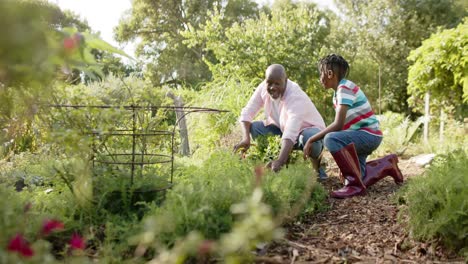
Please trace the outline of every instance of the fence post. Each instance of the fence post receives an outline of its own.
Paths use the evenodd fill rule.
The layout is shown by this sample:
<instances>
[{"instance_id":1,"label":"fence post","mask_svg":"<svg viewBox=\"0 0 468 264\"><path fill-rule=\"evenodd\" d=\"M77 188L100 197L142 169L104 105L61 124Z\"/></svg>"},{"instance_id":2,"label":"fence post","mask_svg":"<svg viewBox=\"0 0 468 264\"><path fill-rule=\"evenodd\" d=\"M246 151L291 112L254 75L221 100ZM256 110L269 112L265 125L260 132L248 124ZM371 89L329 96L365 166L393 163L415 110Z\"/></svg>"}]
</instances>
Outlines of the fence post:
<instances>
[{"instance_id":1,"label":"fence post","mask_svg":"<svg viewBox=\"0 0 468 264\"><path fill-rule=\"evenodd\" d=\"M378 82L378 97L379 99L378 98L379 104L379 115L381 115L381 67L379 63L379 67Z\"/></svg>"},{"instance_id":2,"label":"fence post","mask_svg":"<svg viewBox=\"0 0 468 264\"><path fill-rule=\"evenodd\" d=\"M441 108L440 111L440 120L439 137L439 141L442 143L444 140L444 128L445 118L445 114L443 108Z\"/></svg>"},{"instance_id":3,"label":"fence post","mask_svg":"<svg viewBox=\"0 0 468 264\"><path fill-rule=\"evenodd\" d=\"M428 143L429 125L430 115L430 109L429 105L430 101L430 92L426 92L425 97L425 108L424 125L423 138L425 143Z\"/></svg>"}]
</instances>

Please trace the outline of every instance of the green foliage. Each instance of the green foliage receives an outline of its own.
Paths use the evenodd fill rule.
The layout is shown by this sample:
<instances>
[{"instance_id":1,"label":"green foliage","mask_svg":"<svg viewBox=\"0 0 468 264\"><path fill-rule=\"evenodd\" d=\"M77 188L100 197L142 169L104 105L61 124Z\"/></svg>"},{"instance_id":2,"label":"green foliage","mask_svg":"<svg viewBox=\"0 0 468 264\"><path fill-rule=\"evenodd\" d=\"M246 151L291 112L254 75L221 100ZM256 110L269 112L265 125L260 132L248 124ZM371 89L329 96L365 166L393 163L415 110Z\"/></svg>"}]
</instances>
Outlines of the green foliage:
<instances>
[{"instance_id":1,"label":"green foliage","mask_svg":"<svg viewBox=\"0 0 468 264\"><path fill-rule=\"evenodd\" d=\"M412 121L409 117L405 117L401 114L390 112L386 112L382 115L378 117L381 125L381 129L383 133L383 140L381 146L372 154L378 156L384 156L390 153L395 153L398 155L403 155L406 151L410 145L416 143L421 138L417 137L419 129L422 124L422 117L415 121Z\"/></svg>"},{"instance_id":2,"label":"green foliage","mask_svg":"<svg viewBox=\"0 0 468 264\"><path fill-rule=\"evenodd\" d=\"M261 188L255 188L251 196L246 198L242 202L232 205L231 212L238 217L230 232L222 235L219 240L206 240L203 235L196 231L193 231L182 239L178 240L174 246L170 249L163 247L158 248L158 254L152 261L158 263L182 263L195 261L200 262L206 262L210 258L218 256L222 259L224 263L249 263L253 261L253 256L252 252L258 244L274 239L278 239L282 237L282 230L278 228L271 215L270 208L262 202L263 194ZM142 236L142 240L139 240L139 247L145 250L141 254L145 253L148 246L152 244L148 237L151 234L147 232ZM154 227L154 222L149 224Z\"/></svg>"},{"instance_id":3,"label":"green foliage","mask_svg":"<svg viewBox=\"0 0 468 264\"><path fill-rule=\"evenodd\" d=\"M279 155L281 148L281 137L273 135L268 135L264 136L260 136L255 139L251 147L247 153L245 157L254 161L266 163L273 160L276 160ZM292 151L289 156L288 163L293 163L297 161L299 157L302 157L297 151Z\"/></svg>"},{"instance_id":4,"label":"green foliage","mask_svg":"<svg viewBox=\"0 0 468 264\"><path fill-rule=\"evenodd\" d=\"M468 201L467 203L468 192L468 154L466 150L459 150L450 154L437 156L434 162L424 176L412 179L408 183L404 191L401 195L406 205L405 213L408 213L409 219L409 227L413 235L419 239L428 240L435 238L440 238L444 244L468 258Z\"/></svg>"},{"instance_id":5,"label":"green foliage","mask_svg":"<svg viewBox=\"0 0 468 264\"><path fill-rule=\"evenodd\" d=\"M408 87L408 93L412 96L409 102L413 106L415 111L423 112L423 105L424 95L427 91L431 93L432 104L437 107L449 105L454 105L463 114L467 107L468 99L468 19L465 19L463 23L459 24L456 28L445 30L432 35L429 39L423 41L422 46L410 53L408 60L413 63L409 68Z\"/></svg>"},{"instance_id":6,"label":"green foliage","mask_svg":"<svg viewBox=\"0 0 468 264\"><path fill-rule=\"evenodd\" d=\"M407 102L408 97L406 88L408 76L406 59L412 49L419 47L424 40L439 27L452 27L460 22L467 13L466 9L461 7L452 0L434 0L422 1L414 0L406 1L384 0L339 0L337 6L344 19L335 25L337 33L331 41L335 40L342 43L342 45L332 45L340 50L345 50L348 58L368 58L380 67L382 75L382 90L384 110L409 113ZM369 70L373 70L374 74L378 76L378 68L365 67ZM363 86L371 83L360 82ZM377 82L374 82L373 87L377 88ZM351 65L351 73L353 70L353 65Z\"/></svg>"},{"instance_id":7,"label":"green foliage","mask_svg":"<svg viewBox=\"0 0 468 264\"><path fill-rule=\"evenodd\" d=\"M0 135L0 142L10 142L0 146L1 154L16 153L26 150L35 150L37 146L34 138L37 134L37 128L33 124L33 120L40 108L40 105L49 102L54 80L67 79L71 82L76 82L76 72L83 72L91 76L102 75L100 66L91 52L97 49L110 53L125 54L107 43L101 40L94 34L87 32L80 32L75 28L69 26L87 29L86 23L81 23L71 15L62 12L55 6L42 1L16 1L9 0L0 2L0 8L3 14L0 21L6 27L0 38L0 117L1 130Z\"/></svg>"},{"instance_id":8,"label":"green foliage","mask_svg":"<svg viewBox=\"0 0 468 264\"><path fill-rule=\"evenodd\" d=\"M200 168L192 167L188 167L181 173L184 178L176 178L177 185L167 194L166 200L161 208L155 208L154 216L163 220L157 221L161 232L160 237L161 241L167 241L174 242L177 237L182 236L193 230L197 230L201 232L208 238L214 238L225 232L229 231L233 222L233 218L230 212L230 206L234 203L240 202L251 190L252 181L251 174L251 170L247 164L242 163L234 156L219 152L213 154ZM170 225L166 228L164 225Z\"/></svg>"},{"instance_id":9,"label":"green foliage","mask_svg":"<svg viewBox=\"0 0 468 264\"><path fill-rule=\"evenodd\" d=\"M44 207L52 208L54 203L57 207L52 212L64 211L73 206L67 198L63 195L55 195L51 193L44 194L44 188L36 188L35 195L31 196L27 194L29 190L20 193L0 183L0 195L4 198L0 202L0 209L2 213L0 220L0 228L2 231L2 236L0 236L0 263L35 263L63 263L54 257L59 255L62 260L69 263L87 263L87 259L83 257L75 257L65 252L70 249L68 243L73 226L66 225L70 222L65 222L65 230L51 234L43 234L45 221L55 220L60 219L60 216L50 214L51 211L44 210ZM24 256L19 252L14 251L7 249L12 238L18 235L22 236L27 242L32 251L32 256ZM59 190L55 190L56 194Z\"/></svg>"},{"instance_id":10,"label":"green foliage","mask_svg":"<svg viewBox=\"0 0 468 264\"><path fill-rule=\"evenodd\" d=\"M244 107L256 86L258 81L257 79L251 80L235 75L234 75L226 78L227 79L220 78L205 84L200 91L191 93L187 95L188 99L192 98L188 104L189 105L230 111L226 113L196 113L188 115L188 125L191 132L190 136L191 138L192 150L205 153L211 150L216 146L219 146L220 138L228 134L232 131L233 126L237 124L238 117L241 110Z\"/></svg>"},{"instance_id":11,"label":"green foliage","mask_svg":"<svg viewBox=\"0 0 468 264\"><path fill-rule=\"evenodd\" d=\"M212 115L195 118L197 126L202 126L194 136L195 145L206 148L213 147L213 142L219 142L219 138L231 132L241 110L245 105L255 89L264 77L264 72L269 64L280 63L285 66L290 79L298 82L311 97L318 109L326 113L333 111L331 107L327 107L331 94L327 94L318 82L316 63L321 45L317 44L324 40L328 32L324 15L312 4L297 4L285 3L276 7L269 13L262 13L259 18L246 19L228 28L224 28L222 12L212 12L199 30L194 24L183 33L189 47L204 46L204 52L213 54L214 60L208 57L204 60L208 65L214 77L212 81L203 85L193 101L195 105L199 105L226 110L231 112L217 115Z\"/></svg>"},{"instance_id":12,"label":"green foliage","mask_svg":"<svg viewBox=\"0 0 468 264\"><path fill-rule=\"evenodd\" d=\"M11 186L9 188L2 184L0 187L0 193L4 198L0 200L0 208L2 213L2 217L0 219L0 227L2 231L2 236L0 236L0 244L2 249L7 243L9 238L13 236L17 231L22 231L26 235L31 235L32 232L30 231L26 222L27 219L24 216L24 208L26 201L20 197L20 196ZM16 228L21 225L24 229L15 230Z\"/></svg>"},{"instance_id":13,"label":"green foliage","mask_svg":"<svg viewBox=\"0 0 468 264\"><path fill-rule=\"evenodd\" d=\"M251 147L246 154L246 158L265 163L276 159L280 153L281 145L281 137L273 135L268 135L264 136L260 136L255 139Z\"/></svg>"},{"instance_id":14,"label":"green foliage","mask_svg":"<svg viewBox=\"0 0 468 264\"><path fill-rule=\"evenodd\" d=\"M432 125L429 126L429 135L428 142L423 142L423 139L421 135L420 136L415 143L409 146L409 152L413 154L424 153L447 154L452 152L460 148L464 149L468 149L468 139L466 136L465 127L464 123L453 119L448 119L443 122L445 122L443 134L441 139L439 123L435 119Z\"/></svg>"},{"instance_id":15,"label":"green foliage","mask_svg":"<svg viewBox=\"0 0 468 264\"><path fill-rule=\"evenodd\" d=\"M429 130L429 138L427 142L423 142L422 133L423 116L413 121L409 118L401 114L390 112L386 112L378 118L384 135L382 143L372 154L375 157L379 157L384 156L390 153L394 153L405 156L416 155L424 153L446 154L460 148L466 148L468 141L465 135L466 134L463 122L458 121L451 118L444 119L444 129L442 139L440 135L440 120L436 118L431 119Z\"/></svg>"},{"instance_id":16,"label":"green foliage","mask_svg":"<svg viewBox=\"0 0 468 264\"><path fill-rule=\"evenodd\" d=\"M179 170L180 176L176 178L177 185L169 192L162 207L154 209L149 218L145 220L147 225L145 237L149 236L151 241L156 240L171 244L179 237L187 235L190 231L197 230L206 238L214 239L231 230L235 218L230 211L232 204L240 202L246 198L252 192L255 180L252 174L252 164L245 162L241 162L237 156L224 152L215 152L199 168L193 165ZM301 212L309 197L304 201L302 196L309 187L313 187L315 183L312 176L312 169L304 165L295 165L284 169L277 174L269 171L262 177L265 190L265 203L271 205L273 211L283 219L292 214ZM320 195L316 200L311 202L310 208L321 204ZM294 204L301 204L297 212L288 211Z\"/></svg>"},{"instance_id":17,"label":"green foliage","mask_svg":"<svg viewBox=\"0 0 468 264\"><path fill-rule=\"evenodd\" d=\"M244 263L252 260L252 256L251 252L259 243L276 239L282 237L282 232L274 221L270 207L263 202L264 198L261 188L255 188L251 196L247 198L241 203L233 205L231 209L232 213L237 215L237 220L234 224L231 232L223 235L220 240L219 251L224 258L226 263Z\"/></svg>"},{"instance_id":18,"label":"green foliage","mask_svg":"<svg viewBox=\"0 0 468 264\"><path fill-rule=\"evenodd\" d=\"M265 200L265 203L272 207L273 214L280 218L282 223L294 220L296 217L306 213L313 214L319 210L323 209L322 203L328 194L321 186L316 184L317 177L310 165L303 162L299 162L295 164L291 164L286 168L284 168L277 173L266 173L263 184ZM303 196L310 193L312 193L312 196Z\"/></svg>"},{"instance_id":19,"label":"green foliage","mask_svg":"<svg viewBox=\"0 0 468 264\"><path fill-rule=\"evenodd\" d=\"M228 28L223 27L222 16L219 12L212 12L203 26L198 30L193 24L184 33L187 43L191 46L205 44L205 52L213 52L216 61L205 60L215 78L234 74L249 79L263 79L265 70L268 65L275 63L284 64L289 78L297 82L304 87L313 86L313 81L318 77L316 65L320 45L328 34L325 16L312 4L294 4L286 3L272 10L269 14L261 13L259 18L247 19L240 23L236 23Z\"/></svg>"},{"instance_id":20,"label":"green foliage","mask_svg":"<svg viewBox=\"0 0 468 264\"><path fill-rule=\"evenodd\" d=\"M203 45L188 47L182 43L183 39L181 32L187 29L189 24L197 28L207 20L207 10L218 9L224 14L223 25L228 28L233 22L257 15L257 5L254 1L246 0L225 0L221 1L207 0L171 1L137 0L132 2L132 11L122 19L117 29L117 36L119 40L124 41L132 40L137 38L141 39L136 52L142 59L148 62L146 66L146 75L156 86L162 83L173 84L188 84L195 85L200 82L208 80L211 75L203 61L204 57L212 57L209 53L203 51Z\"/></svg>"}]
</instances>

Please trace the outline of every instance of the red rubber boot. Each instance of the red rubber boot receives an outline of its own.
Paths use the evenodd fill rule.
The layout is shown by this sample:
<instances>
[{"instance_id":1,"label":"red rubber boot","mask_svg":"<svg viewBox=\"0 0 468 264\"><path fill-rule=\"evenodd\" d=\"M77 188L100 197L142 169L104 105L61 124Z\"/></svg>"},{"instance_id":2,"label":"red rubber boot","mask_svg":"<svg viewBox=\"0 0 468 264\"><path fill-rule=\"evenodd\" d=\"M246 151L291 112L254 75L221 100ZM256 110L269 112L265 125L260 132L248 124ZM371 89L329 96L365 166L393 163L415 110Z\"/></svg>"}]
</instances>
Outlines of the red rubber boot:
<instances>
[{"instance_id":1,"label":"red rubber boot","mask_svg":"<svg viewBox=\"0 0 468 264\"><path fill-rule=\"evenodd\" d=\"M342 188L338 190L331 193L331 197L341 199L350 197L358 195L366 195L366 189L365 185L361 182L361 172L358 157L355 148L354 143L351 143L340 150L332 154L332 155L338 166L343 176L347 181L346 185Z\"/></svg>"},{"instance_id":2,"label":"red rubber boot","mask_svg":"<svg viewBox=\"0 0 468 264\"><path fill-rule=\"evenodd\" d=\"M368 187L374 184L387 176L391 176L394 180L397 185L403 183L403 176L398 166L398 158L395 154L391 154L379 159L367 162L366 165L366 175L363 180L363 184Z\"/></svg>"}]
</instances>

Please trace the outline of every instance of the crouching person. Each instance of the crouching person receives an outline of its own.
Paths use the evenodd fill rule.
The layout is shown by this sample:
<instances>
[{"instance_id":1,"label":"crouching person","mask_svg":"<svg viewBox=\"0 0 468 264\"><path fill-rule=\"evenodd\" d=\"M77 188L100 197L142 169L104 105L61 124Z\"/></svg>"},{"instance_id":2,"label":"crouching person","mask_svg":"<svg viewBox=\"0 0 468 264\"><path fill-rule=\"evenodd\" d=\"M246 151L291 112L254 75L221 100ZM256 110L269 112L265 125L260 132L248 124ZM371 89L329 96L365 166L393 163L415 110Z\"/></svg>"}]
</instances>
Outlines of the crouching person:
<instances>
[{"instance_id":1,"label":"crouching person","mask_svg":"<svg viewBox=\"0 0 468 264\"><path fill-rule=\"evenodd\" d=\"M277 173L287 161L291 151L295 148L302 149L309 138L315 135L325 128L323 119L310 99L304 91L294 82L288 79L284 67L278 64L273 64L267 68L265 75L265 80L258 86L247 104L243 109L239 120L243 131L243 138L239 143L234 146L234 151L240 150L247 151L251 144L251 136L254 139L261 135L265 135L270 134L280 136L282 140L280 153L278 158L266 165ZM316 140L309 145L307 156L311 159L313 167L319 174L321 178L326 178L325 171L320 168L320 159L323 148L322 140ZM252 121L263 107L265 115L265 120L261 121Z\"/></svg>"},{"instance_id":2,"label":"crouching person","mask_svg":"<svg viewBox=\"0 0 468 264\"><path fill-rule=\"evenodd\" d=\"M366 188L388 175L398 184L403 182L403 177L397 165L398 160L396 155L390 155L378 160L366 162L367 157L382 143L382 133L379 127L379 123L366 96L358 86L345 78L349 71L349 65L343 57L332 53L319 61L320 81L324 88L330 88L334 90L333 103L336 112L334 122L323 130L308 139L304 148L304 154L306 158L310 148L314 148L312 144L318 140L324 139L324 145L331 153L341 172L342 181L346 183L344 187L330 194L335 198L344 198L366 194Z\"/></svg>"}]
</instances>

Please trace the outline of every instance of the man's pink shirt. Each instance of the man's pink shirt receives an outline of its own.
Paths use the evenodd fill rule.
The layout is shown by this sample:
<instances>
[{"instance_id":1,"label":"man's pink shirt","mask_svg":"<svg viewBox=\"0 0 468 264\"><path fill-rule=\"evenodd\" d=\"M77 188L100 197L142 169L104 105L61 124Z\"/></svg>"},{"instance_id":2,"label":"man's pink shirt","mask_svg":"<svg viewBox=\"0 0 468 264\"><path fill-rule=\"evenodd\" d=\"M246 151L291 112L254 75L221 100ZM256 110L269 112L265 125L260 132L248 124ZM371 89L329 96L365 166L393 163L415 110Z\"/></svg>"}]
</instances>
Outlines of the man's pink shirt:
<instances>
[{"instance_id":1,"label":"man's pink shirt","mask_svg":"<svg viewBox=\"0 0 468 264\"><path fill-rule=\"evenodd\" d=\"M325 124L323 119L310 99L304 91L300 88L298 84L292 81L288 80L284 95L280 98L279 111L279 115L280 124L277 124L272 117L272 97L268 94L266 82L264 81L258 86L246 106L242 110L239 120L241 122L245 121L252 122L262 107L264 108L265 117L264 124L265 126L273 124L280 128L283 134L281 139L289 139L295 143L300 133L307 128L318 128L321 130L325 128Z\"/></svg>"}]
</instances>

